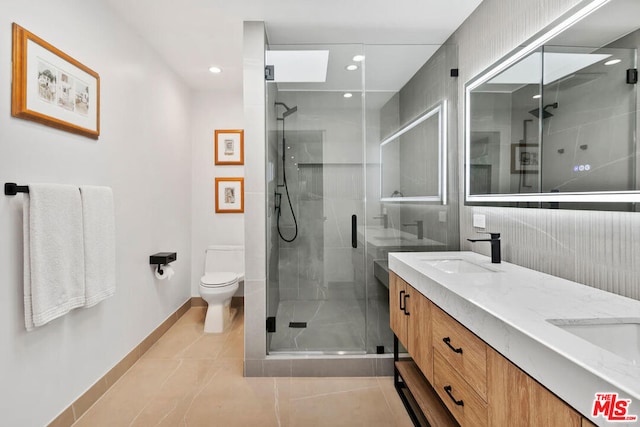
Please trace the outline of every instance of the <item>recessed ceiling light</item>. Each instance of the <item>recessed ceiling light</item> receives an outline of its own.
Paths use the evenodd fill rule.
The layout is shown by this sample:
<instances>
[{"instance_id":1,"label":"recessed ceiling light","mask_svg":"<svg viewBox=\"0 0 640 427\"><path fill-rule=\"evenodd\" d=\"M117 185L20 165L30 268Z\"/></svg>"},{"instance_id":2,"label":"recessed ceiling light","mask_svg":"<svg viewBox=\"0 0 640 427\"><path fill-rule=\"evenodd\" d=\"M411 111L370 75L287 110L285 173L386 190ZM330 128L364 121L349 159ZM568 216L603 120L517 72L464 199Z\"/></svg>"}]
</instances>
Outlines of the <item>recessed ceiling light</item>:
<instances>
[{"instance_id":1,"label":"recessed ceiling light","mask_svg":"<svg viewBox=\"0 0 640 427\"><path fill-rule=\"evenodd\" d=\"M351 93L344 93L343 96L345 98L350 98L354 95Z\"/></svg>"},{"instance_id":2,"label":"recessed ceiling light","mask_svg":"<svg viewBox=\"0 0 640 427\"><path fill-rule=\"evenodd\" d=\"M346 70L350 71L354 71L358 69L358 66L354 64L349 64L351 65L345 66Z\"/></svg>"},{"instance_id":3,"label":"recessed ceiling light","mask_svg":"<svg viewBox=\"0 0 640 427\"><path fill-rule=\"evenodd\" d=\"M356 55L351 59L356 62L360 62L364 61L365 57L364 55Z\"/></svg>"},{"instance_id":4,"label":"recessed ceiling light","mask_svg":"<svg viewBox=\"0 0 640 427\"><path fill-rule=\"evenodd\" d=\"M541 98L541 95L539 94L537 94L532 97L533 99L537 99Z\"/></svg>"},{"instance_id":5,"label":"recessed ceiling light","mask_svg":"<svg viewBox=\"0 0 640 427\"><path fill-rule=\"evenodd\" d=\"M217 74L222 72L222 69L216 66L213 66L209 68L209 71L212 73Z\"/></svg>"},{"instance_id":6,"label":"recessed ceiling light","mask_svg":"<svg viewBox=\"0 0 640 427\"><path fill-rule=\"evenodd\" d=\"M609 66L609 65L613 65L617 64L621 62L621 59L613 59L604 63L604 65Z\"/></svg>"}]
</instances>

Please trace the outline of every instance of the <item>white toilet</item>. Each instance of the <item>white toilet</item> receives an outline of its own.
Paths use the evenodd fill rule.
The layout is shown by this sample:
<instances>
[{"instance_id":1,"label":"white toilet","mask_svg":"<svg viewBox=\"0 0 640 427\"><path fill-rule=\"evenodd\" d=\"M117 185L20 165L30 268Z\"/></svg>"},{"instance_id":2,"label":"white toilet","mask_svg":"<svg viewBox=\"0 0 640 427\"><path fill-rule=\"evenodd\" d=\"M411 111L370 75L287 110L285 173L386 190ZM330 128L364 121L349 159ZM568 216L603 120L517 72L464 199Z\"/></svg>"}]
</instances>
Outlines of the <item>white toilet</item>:
<instances>
[{"instance_id":1,"label":"white toilet","mask_svg":"<svg viewBox=\"0 0 640 427\"><path fill-rule=\"evenodd\" d=\"M236 311L230 309L231 299L239 287L239 282L244 280L244 248L240 246L209 246L205 252L205 272L201 279L199 289L201 296L208 304L204 327L204 333L221 333L232 323Z\"/></svg>"}]
</instances>

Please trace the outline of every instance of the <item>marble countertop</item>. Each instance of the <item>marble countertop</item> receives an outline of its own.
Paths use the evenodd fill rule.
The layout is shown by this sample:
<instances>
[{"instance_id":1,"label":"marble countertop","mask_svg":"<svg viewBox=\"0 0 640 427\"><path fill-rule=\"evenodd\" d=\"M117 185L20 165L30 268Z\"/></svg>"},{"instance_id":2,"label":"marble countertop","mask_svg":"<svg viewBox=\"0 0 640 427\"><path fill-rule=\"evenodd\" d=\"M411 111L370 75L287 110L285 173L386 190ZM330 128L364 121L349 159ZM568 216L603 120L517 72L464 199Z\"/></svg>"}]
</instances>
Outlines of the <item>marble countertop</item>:
<instances>
[{"instance_id":1,"label":"marble countertop","mask_svg":"<svg viewBox=\"0 0 640 427\"><path fill-rule=\"evenodd\" d=\"M389 268L515 364L598 425L609 425L602 417L590 418L596 393L617 392L620 398L632 399L628 414L640 416L640 361L622 357L581 338L549 322L579 319L607 319L614 322L624 319L640 320L640 301L624 297L509 263L491 264L490 258L473 252L403 252L389 254ZM465 273L448 273L430 264L429 260L451 259L462 259L493 271ZM635 339L636 345L640 338L629 337L631 343Z\"/></svg>"}]
</instances>

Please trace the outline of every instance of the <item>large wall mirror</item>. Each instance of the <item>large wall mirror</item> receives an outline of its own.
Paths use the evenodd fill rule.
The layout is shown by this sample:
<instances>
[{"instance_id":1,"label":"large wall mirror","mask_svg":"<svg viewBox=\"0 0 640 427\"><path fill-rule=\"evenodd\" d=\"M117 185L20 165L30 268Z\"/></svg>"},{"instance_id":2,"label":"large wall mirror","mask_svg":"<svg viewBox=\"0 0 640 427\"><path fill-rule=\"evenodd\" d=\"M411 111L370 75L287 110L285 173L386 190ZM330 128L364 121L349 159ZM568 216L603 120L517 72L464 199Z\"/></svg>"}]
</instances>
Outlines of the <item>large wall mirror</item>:
<instances>
[{"instance_id":1,"label":"large wall mirror","mask_svg":"<svg viewBox=\"0 0 640 427\"><path fill-rule=\"evenodd\" d=\"M380 144L381 173L380 188L380 200L384 202L439 202L446 204L446 105L446 101L442 101L428 110L410 123L384 140Z\"/></svg>"},{"instance_id":2,"label":"large wall mirror","mask_svg":"<svg viewBox=\"0 0 640 427\"><path fill-rule=\"evenodd\" d=\"M640 47L640 0L593 0L584 2L466 85L465 106L465 203L470 204L541 207L634 210L640 199L637 138L638 133L637 52Z\"/></svg>"}]
</instances>

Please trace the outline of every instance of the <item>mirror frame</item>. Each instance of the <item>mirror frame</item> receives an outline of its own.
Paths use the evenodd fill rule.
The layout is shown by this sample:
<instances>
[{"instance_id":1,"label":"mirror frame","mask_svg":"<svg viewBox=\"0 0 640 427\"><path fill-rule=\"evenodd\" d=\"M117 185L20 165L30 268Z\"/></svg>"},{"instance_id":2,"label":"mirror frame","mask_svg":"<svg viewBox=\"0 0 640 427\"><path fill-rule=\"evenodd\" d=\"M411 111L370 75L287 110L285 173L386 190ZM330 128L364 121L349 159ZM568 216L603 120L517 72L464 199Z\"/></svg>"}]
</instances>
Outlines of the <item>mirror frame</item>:
<instances>
[{"instance_id":1,"label":"mirror frame","mask_svg":"<svg viewBox=\"0 0 640 427\"><path fill-rule=\"evenodd\" d=\"M404 202L439 202L443 205L447 204L447 132L447 121L446 117L447 107L447 101L443 100L430 108L424 113L399 130L383 140L380 144L380 201L389 203ZM384 197L383 194L384 167L383 160L383 147L433 116L437 115L438 121L438 195L432 195L418 196Z\"/></svg>"},{"instance_id":2,"label":"mirror frame","mask_svg":"<svg viewBox=\"0 0 640 427\"><path fill-rule=\"evenodd\" d=\"M543 202L631 203L640 202L640 191L635 190L627 191L572 192L560 193L528 193L524 194L516 193L494 194L470 194L470 152L471 136L470 127L471 91L486 82L522 59L571 26L609 2L610 0L586 0L573 8L508 54L496 64L487 68L465 84L464 139L465 204L473 205L478 204L486 204L496 206L503 206L516 202Z\"/></svg>"}]
</instances>

